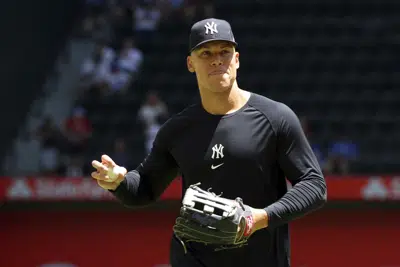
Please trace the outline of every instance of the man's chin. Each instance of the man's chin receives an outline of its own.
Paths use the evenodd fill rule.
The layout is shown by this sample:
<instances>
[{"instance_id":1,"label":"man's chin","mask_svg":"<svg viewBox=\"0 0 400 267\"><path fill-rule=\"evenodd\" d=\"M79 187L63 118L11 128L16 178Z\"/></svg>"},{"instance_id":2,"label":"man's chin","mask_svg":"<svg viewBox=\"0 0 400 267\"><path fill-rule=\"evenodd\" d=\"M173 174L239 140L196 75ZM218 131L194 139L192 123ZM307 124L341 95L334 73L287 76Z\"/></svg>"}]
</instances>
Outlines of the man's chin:
<instances>
[{"instance_id":1,"label":"man's chin","mask_svg":"<svg viewBox=\"0 0 400 267\"><path fill-rule=\"evenodd\" d=\"M214 92L217 93L222 93L229 92L232 87L231 86L229 83L221 82L221 83L213 87L212 87Z\"/></svg>"}]
</instances>

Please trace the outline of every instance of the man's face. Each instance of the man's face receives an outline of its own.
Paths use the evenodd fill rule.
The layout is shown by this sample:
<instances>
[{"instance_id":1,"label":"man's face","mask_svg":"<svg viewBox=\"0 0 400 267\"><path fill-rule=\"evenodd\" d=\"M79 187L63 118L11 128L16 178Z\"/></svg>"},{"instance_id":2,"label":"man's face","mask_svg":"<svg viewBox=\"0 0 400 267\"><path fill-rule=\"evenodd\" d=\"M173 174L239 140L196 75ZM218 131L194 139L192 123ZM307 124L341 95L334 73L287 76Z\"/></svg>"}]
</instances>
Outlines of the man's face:
<instances>
[{"instance_id":1,"label":"man's face","mask_svg":"<svg viewBox=\"0 0 400 267\"><path fill-rule=\"evenodd\" d=\"M223 41L213 41L203 45L192 52L190 56L187 57L187 65L189 71L196 74L197 80L200 88L204 88L213 92L224 92L230 89L235 81L237 76L237 70L239 67L239 53L235 51L234 45L229 42Z\"/></svg>"}]
</instances>

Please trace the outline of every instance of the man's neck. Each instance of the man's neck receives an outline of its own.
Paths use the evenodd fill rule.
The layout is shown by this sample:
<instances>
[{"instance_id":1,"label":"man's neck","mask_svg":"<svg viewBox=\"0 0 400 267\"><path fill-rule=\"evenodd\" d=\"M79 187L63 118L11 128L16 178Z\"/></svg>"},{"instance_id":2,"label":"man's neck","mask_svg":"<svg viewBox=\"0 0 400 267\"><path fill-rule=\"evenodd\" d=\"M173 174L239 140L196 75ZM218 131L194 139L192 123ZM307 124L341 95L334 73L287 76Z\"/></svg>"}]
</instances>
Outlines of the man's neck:
<instances>
[{"instance_id":1,"label":"man's neck","mask_svg":"<svg viewBox=\"0 0 400 267\"><path fill-rule=\"evenodd\" d=\"M223 115L235 112L244 106L247 102L250 97L250 93L241 89L235 83L231 89L225 92L219 93L214 93L207 90L200 90L201 100L203 108L209 113L213 115Z\"/></svg>"}]
</instances>

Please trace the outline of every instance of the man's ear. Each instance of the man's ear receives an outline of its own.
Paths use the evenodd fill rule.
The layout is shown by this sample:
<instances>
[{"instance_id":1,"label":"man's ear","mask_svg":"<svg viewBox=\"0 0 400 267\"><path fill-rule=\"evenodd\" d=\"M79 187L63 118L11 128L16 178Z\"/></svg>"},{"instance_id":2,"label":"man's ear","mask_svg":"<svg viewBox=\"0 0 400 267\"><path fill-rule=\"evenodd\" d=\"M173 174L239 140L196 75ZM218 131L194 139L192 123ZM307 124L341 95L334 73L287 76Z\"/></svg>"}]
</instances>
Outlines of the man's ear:
<instances>
[{"instance_id":1,"label":"man's ear","mask_svg":"<svg viewBox=\"0 0 400 267\"><path fill-rule=\"evenodd\" d=\"M191 56L187 56L187 67L189 71L189 72L194 73L195 71L191 58Z\"/></svg>"},{"instance_id":2,"label":"man's ear","mask_svg":"<svg viewBox=\"0 0 400 267\"><path fill-rule=\"evenodd\" d=\"M239 52L237 52L236 51L235 56L236 69L239 69L240 65L239 56Z\"/></svg>"}]
</instances>

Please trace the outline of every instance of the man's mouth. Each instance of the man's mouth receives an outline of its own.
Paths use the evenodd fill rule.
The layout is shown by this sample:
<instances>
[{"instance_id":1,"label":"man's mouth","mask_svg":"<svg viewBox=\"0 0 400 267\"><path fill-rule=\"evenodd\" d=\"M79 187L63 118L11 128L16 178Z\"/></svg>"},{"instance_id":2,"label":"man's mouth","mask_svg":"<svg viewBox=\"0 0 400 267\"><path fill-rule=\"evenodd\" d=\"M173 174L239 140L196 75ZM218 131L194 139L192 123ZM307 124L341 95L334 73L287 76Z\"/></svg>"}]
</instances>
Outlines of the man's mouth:
<instances>
[{"instance_id":1,"label":"man's mouth","mask_svg":"<svg viewBox=\"0 0 400 267\"><path fill-rule=\"evenodd\" d=\"M217 70L219 71L214 71L210 73L209 72L209 76L218 75L225 74L226 72L227 71Z\"/></svg>"}]
</instances>

